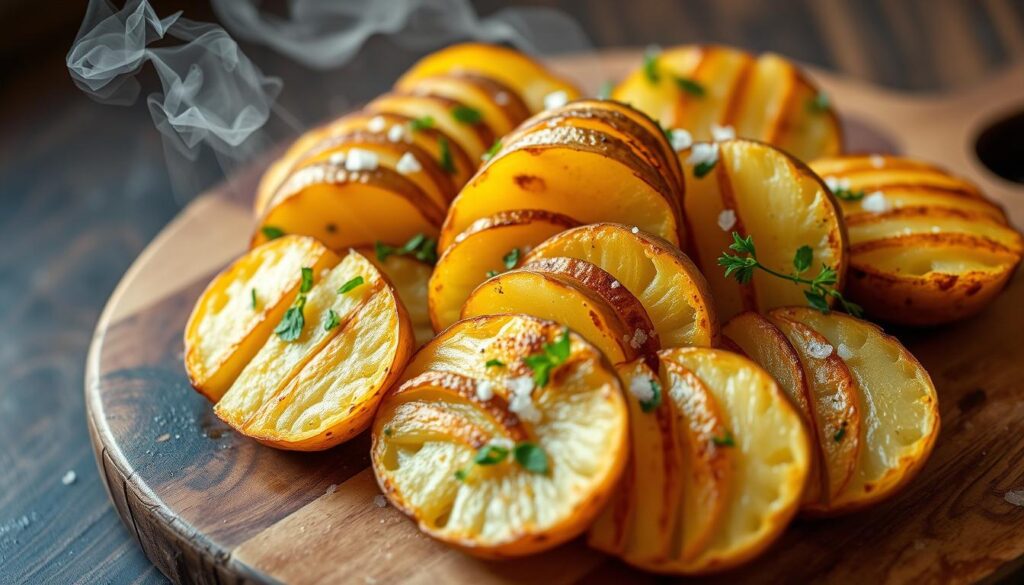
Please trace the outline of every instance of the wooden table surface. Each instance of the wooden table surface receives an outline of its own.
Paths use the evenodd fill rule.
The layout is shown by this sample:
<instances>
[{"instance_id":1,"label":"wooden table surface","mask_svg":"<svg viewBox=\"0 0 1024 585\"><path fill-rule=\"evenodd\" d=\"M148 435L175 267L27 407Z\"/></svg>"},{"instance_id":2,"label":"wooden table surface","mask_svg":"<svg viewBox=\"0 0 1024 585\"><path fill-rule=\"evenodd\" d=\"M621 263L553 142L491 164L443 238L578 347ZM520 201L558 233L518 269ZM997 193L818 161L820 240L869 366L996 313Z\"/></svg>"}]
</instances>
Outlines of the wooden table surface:
<instances>
[{"instance_id":1,"label":"wooden table surface","mask_svg":"<svg viewBox=\"0 0 1024 585\"><path fill-rule=\"evenodd\" d=\"M135 256L191 196L220 179L213 160L203 160L185 173L168 175L161 142L142 103L126 109L89 102L70 82L62 61L85 8L55 4L50 14L40 14L37 1L2 0L0 12L0 78L0 323L8 338L0 344L0 583L164 582L119 523L100 482L87 437L81 389L85 355L97 317L111 291ZM531 2L558 6L576 17L597 47L715 41L758 50L771 50L880 85L918 91L938 91L969 87L1011 63L1024 61L1024 1L858 0L671 2L664 0ZM381 92L417 56L382 39L373 39L354 62L329 74L305 69L263 48L241 45L265 72L285 78L281 103L306 125ZM163 15L181 5L194 20L215 20L204 3L153 2ZM498 1L477 2L482 13L492 13ZM74 471L74 481L65 486L67 472ZM142 78L148 89L155 81Z\"/></svg>"}]
</instances>

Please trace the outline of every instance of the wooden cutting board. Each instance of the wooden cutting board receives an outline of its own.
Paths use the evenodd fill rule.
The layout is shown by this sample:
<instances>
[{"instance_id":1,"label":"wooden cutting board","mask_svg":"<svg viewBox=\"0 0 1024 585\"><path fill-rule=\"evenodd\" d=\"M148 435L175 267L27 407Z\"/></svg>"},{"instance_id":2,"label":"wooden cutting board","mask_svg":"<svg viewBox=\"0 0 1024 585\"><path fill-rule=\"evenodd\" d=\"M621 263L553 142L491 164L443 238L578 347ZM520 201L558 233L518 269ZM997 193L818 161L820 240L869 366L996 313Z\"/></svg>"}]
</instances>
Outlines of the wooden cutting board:
<instances>
[{"instance_id":1,"label":"wooden cutting board","mask_svg":"<svg viewBox=\"0 0 1024 585\"><path fill-rule=\"evenodd\" d=\"M149 245L120 282L99 321L88 360L85 387L89 426L98 462L116 510L154 564L175 582L486 583L646 582L655 580L573 542L540 556L514 561L484 563L423 537L396 509L374 505L377 486L368 465L368 439L365 435L328 452L307 454L276 451L235 435L213 415L209 404L189 387L182 364L182 331L191 307L211 276L245 249L252 226L249 201L261 168L256 168L195 200ZM863 513L832 520L797 520L775 546L751 564L707 582L927 583L1024 578L1024 507L1012 506L1003 495L1024 486L1024 278L1019 273L1004 294L980 317L956 325L925 331L895 331L932 374L940 396L942 430L934 453L920 476L893 500ZM983 127L1008 112L1024 110L1024 66L968 94L942 97L900 95L822 73L814 73L844 115L849 150L906 153L939 163L974 180L1007 208L1015 225L1024 226L1024 187L989 174L974 156L974 140ZM641 59L637 50L559 59L553 66L594 92L603 81L620 78Z\"/></svg>"}]
</instances>

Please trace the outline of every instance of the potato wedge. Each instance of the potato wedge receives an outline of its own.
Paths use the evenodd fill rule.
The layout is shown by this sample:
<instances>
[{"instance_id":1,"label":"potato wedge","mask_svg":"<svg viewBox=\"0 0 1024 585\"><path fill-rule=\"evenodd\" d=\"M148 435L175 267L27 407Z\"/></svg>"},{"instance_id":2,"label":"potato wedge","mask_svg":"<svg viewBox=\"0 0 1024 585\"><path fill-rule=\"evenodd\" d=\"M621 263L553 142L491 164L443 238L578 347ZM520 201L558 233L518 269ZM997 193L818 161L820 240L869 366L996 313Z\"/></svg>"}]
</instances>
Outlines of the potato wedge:
<instances>
[{"instance_id":1,"label":"potato wedge","mask_svg":"<svg viewBox=\"0 0 1024 585\"><path fill-rule=\"evenodd\" d=\"M923 466L931 452L937 437L940 423L936 390L927 372L898 340L885 334L880 328L868 322L838 313L825 314L801 307L776 310L774 314L812 329L827 341L846 365L854 378L859 396L862 423L860 431L862 446L854 475L843 491L826 506L814 511L824 514L844 513L863 508L891 496L914 477Z\"/></svg>"},{"instance_id":2,"label":"potato wedge","mask_svg":"<svg viewBox=\"0 0 1024 585\"><path fill-rule=\"evenodd\" d=\"M615 278L591 263L571 258L553 258L540 260L527 266L492 277L476 288L467 299L462 309L461 318L498 314L525 314L562 323L578 333L598 348L615 364L641 357L651 357L660 347L659 336L639 300L623 287L613 287Z\"/></svg>"},{"instance_id":3,"label":"potato wedge","mask_svg":"<svg viewBox=\"0 0 1024 585\"><path fill-rule=\"evenodd\" d=\"M788 281L757 270L751 282L743 285L725 275L717 261L733 241L732 232L754 237L759 262L780 273L792 273L795 253L804 245L810 246L813 253L812 266L815 272L822 264L832 267L837 273L836 290L842 290L846 265L845 243L846 237L838 207L831 192L813 172L794 158L768 145L747 140L728 140L711 145L699 144L693 148L710 148L714 153L714 163L701 163L689 160L691 149L679 153L687 175L687 190L684 200L684 207L693 258L708 280L720 319L727 319L745 310L765 311L774 307L805 304L804 289ZM698 165L706 175L696 177Z\"/></svg>"},{"instance_id":4,"label":"potato wedge","mask_svg":"<svg viewBox=\"0 0 1024 585\"><path fill-rule=\"evenodd\" d=\"M398 246L417 234L436 235L445 212L412 181L396 171L384 167L350 172L337 163L325 162L302 167L294 172L276 194L252 238L253 248L266 241L270 230L286 233L313 236L333 250L342 250L348 247L371 244L378 240Z\"/></svg>"},{"instance_id":5,"label":"potato wedge","mask_svg":"<svg viewBox=\"0 0 1024 585\"><path fill-rule=\"evenodd\" d=\"M430 122L450 138L449 144L454 143L459 145L472 161L479 161L484 153L491 147L497 137L492 129L482 121L472 123L458 120L456 111L469 107L468 105L454 99L437 95L428 95L391 93L382 95L370 102L366 107L367 111L381 114L388 113L420 119L430 118Z\"/></svg>"},{"instance_id":6,"label":"potato wedge","mask_svg":"<svg viewBox=\"0 0 1024 585\"><path fill-rule=\"evenodd\" d=\"M1021 234L1009 224L1002 207L984 197L975 185L931 165L913 159L873 155L823 158L811 164L842 197L842 206L850 241L850 274L848 296L863 306L867 314L877 319L908 325L935 325L962 319L980 311L1002 291L1019 264L1024 248Z\"/></svg>"},{"instance_id":7,"label":"potato wedge","mask_svg":"<svg viewBox=\"0 0 1024 585\"><path fill-rule=\"evenodd\" d=\"M300 236L284 236L247 252L213 279L196 302L185 328L184 341L184 362L189 379L194 388L213 402L218 401L233 383L244 367L266 341L298 294L303 266L311 268L314 276L338 263L339 258L314 239Z\"/></svg>"},{"instance_id":8,"label":"potato wedge","mask_svg":"<svg viewBox=\"0 0 1024 585\"><path fill-rule=\"evenodd\" d=\"M538 209L563 214L583 223L614 221L636 226L678 245L681 222L672 201L674 194L664 186L665 177L639 157L623 142L598 131L573 127L551 127L536 131L513 143L504 143L499 153L488 160L451 205L440 237L438 249L445 250L473 221L503 211L522 209Z\"/></svg>"},{"instance_id":9,"label":"potato wedge","mask_svg":"<svg viewBox=\"0 0 1024 585\"><path fill-rule=\"evenodd\" d=\"M400 79L394 89L407 94L436 95L456 100L473 108L481 114L482 120L496 136L504 136L530 116L530 110L515 91L500 82L483 76L466 73Z\"/></svg>"},{"instance_id":10,"label":"potato wedge","mask_svg":"<svg viewBox=\"0 0 1024 585\"><path fill-rule=\"evenodd\" d=\"M611 366L596 348L556 323L519 315L497 315L457 322L423 348L409 364L402 383L387 395L373 424L372 465L382 491L394 506L411 517L426 534L474 555L493 558L519 556L551 548L583 532L607 500L624 467L627 456L628 415L620 384ZM564 357L541 386L536 385L534 372L525 360L557 346L556 353Z\"/></svg>"},{"instance_id":11,"label":"potato wedge","mask_svg":"<svg viewBox=\"0 0 1024 585\"><path fill-rule=\"evenodd\" d=\"M834 352L826 339L810 327L787 318L782 310L774 310L768 314L769 320L786 336L799 358L810 389L812 422L815 426L821 474L821 494L817 501L805 501L804 510L817 510L835 500L853 478L860 453L864 447L861 431L864 424L862 410L854 378L845 363Z\"/></svg>"},{"instance_id":12,"label":"potato wedge","mask_svg":"<svg viewBox=\"0 0 1024 585\"><path fill-rule=\"evenodd\" d=\"M533 114L545 109L545 97L562 91L567 100L576 99L580 94L579 90L566 80L559 78L537 62L521 52L497 45L478 43L464 43L450 46L426 56L409 69L395 85L400 87L415 79L453 73L473 73L499 82L515 91L527 105Z\"/></svg>"},{"instance_id":13,"label":"potato wedge","mask_svg":"<svg viewBox=\"0 0 1024 585\"><path fill-rule=\"evenodd\" d=\"M427 286L433 270L429 264L407 255L389 254L382 261L373 248L361 248L357 250L373 263L392 285L409 316L415 339L414 347L419 348L435 336L429 317Z\"/></svg>"},{"instance_id":14,"label":"potato wedge","mask_svg":"<svg viewBox=\"0 0 1024 585\"><path fill-rule=\"evenodd\" d=\"M473 222L466 231L458 235L438 260L428 286L429 316L435 332L439 332L459 319L462 307L471 292L492 274L516 267L529 250L552 235L577 225L576 221L564 215L538 210L518 210L502 212Z\"/></svg>"},{"instance_id":15,"label":"potato wedge","mask_svg":"<svg viewBox=\"0 0 1024 585\"><path fill-rule=\"evenodd\" d=\"M352 251L328 272L293 306L304 319L297 323L294 339L283 333L272 335L246 366L215 407L215 414L240 433L275 448L307 451L327 449L352 438L370 425L375 411L386 390L399 376L412 351L413 336L408 315L391 286L371 262L357 252Z\"/></svg>"},{"instance_id":16,"label":"potato wedge","mask_svg":"<svg viewBox=\"0 0 1024 585\"><path fill-rule=\"evenodd\" d=\"M705 279L688 257L664 240L621 224L599 223L570 229L554 236L537 247L526 256L526 263L542 258L569 257L590 262L613 276L618 283L636 296L644 307L665 347L698 346L712 346L717 343L718 325L709 288Z\"/></svg>"},{"instance_id":17,"label":"potato wedge","mask_svg":"<svg viewBox=\"0 0 1024 585\"><path fill-rule=\"evenodd\" d=\"M646 570L687 575L725 570L749 559L768 546L780 534L797 510L810 465L810 441L799 415L769 374L745 357L726 351L701 348L678 348L659 351L662 404L654 408L631 409L634 443L633 477L627 476L618 489L627 491L628 511L616 515L614 507L606 509L591 532L590 543ZM651 372L636 362L620 367L625 383L635 392L651 382ZM622 534L616 547L602 546L616 541L615 530ZM666 500L666 493L676 497L675 503ZM653 535L664 542L649 542Z\"/></svg>"},{"instance_id":18,"label":"potato wedge","mask_svg":"<svg viewBox=\"0 0 1024 585\"><path fill-rule=\"evenodd\" d=\"M797 67L782 57L768 53L756 57L743 51L729 47L686 45L647 55L644 66L634 71L613 90L612 99L629 103L652 116L667 128L686 128L698 142L713 139L712 127L716 126L732 126L738 137L762 141L780 148L802 160L838 154L842 147L842 134L838 118L829 101Z\"/></svg>"}]
</instances>

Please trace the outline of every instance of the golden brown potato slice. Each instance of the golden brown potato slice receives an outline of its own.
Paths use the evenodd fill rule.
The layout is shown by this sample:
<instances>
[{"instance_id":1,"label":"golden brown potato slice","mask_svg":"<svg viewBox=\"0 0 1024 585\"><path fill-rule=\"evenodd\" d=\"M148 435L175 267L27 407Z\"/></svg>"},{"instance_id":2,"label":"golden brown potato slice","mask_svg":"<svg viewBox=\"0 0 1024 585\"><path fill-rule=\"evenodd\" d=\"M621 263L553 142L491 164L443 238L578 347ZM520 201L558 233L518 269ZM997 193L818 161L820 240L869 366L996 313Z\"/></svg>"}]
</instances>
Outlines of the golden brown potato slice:
<instances>
[{"instance_id":1,"label":"golden brown potato slice","mask_svg":"<svg viewBox=\"0 0 1024 585\"><path fill-rule=\"evenodd\" d=\"M522 209L538 209L563 214L583 223L616 221L642 229L678 244L680 221L672 200L673 194L663 187L664 179L659 172L640 158L622 141L594 130L572 127L553 127L538 130L513 143L504 144L497 155L489 159L451 205L439 242L439 249L443 250L475 220L503 211Z\"/></svg>"},{"instance_id":2,"label":"golden brown potato slice","mask_svg":"<svg viewBox=\"0 0 1024 585\"><path fill-rule=\"evenodd\" d=\"M979 213L934 207L909 207L879 213L861 214L846 218L851 246L886 238L922 234L962 234L987 240L1004 247L1014 253L1019 254L1024 250L1024 242L1020 233L1005 224Z\"/></svg>"},{"instance_id":3,"label":"golden brown potato slice","mask_svg":"<svg viewBox=\"0 0 1024 585\"><path fill-rule=\"evenodd\" d=\"M501 46L481 43L465 43L448 47L424 57L405 73L395 86L401 86L415 79L451 73L472 73L495 80L514 90L534 113L546 109L545 100L554 93L566 101L576 99L580 92L569 82L556 76L540 64L521 52Z\"/></svg>"},{"instance_id":4,"label":"golden brown potato slice","mask_svg":"<svg viewBox=\"0 0 1024 585\"><path fill-rule=\"evenodd\" d=\"M787 338L799 357L807 379L810 392L813 420L816 429L822 474L821 498L817 501L806 501L804 508L813 511L829 505L852 480L860 453L864 446L861 434L864 416L858 395L855 381L849 369L824 337L804 324L787 318L785 310L778 309L769 313L768 318Z\"/></svg>"},{"instance_id":5,"label":"golden brown potato slice","mask_svg":"<svg viewBox=\"0 0 1024 585\"><path fill-rule=\"evenodd\" d=\"M461 120L457 112L470 106L454 99L435 95L428 95L391 93L380 96L366 106L367 111L375 113L389 113L419 119L427 119L447 136L464 150L472 161L479 161L484 153L489 149L497 137L492 129L482 121L473 123Z\"/></svg>"},{"instance_id":6,"label":"golden brown potato slice","mask_svg":"<svg viewBox=\"0 0 1024 585\"><path fill-rule=\"evenodd\" d=\"M696 574L724 570L746 561L767 547L783 530L797 510L810 465L810 442L800 417L770 375L748 359L730 352L699 347L659 351L661 369L657 378L662 402L658 407L642 408L651 398L652 373L638 361L619 369L632 394L631 424L634 440L632 476L626 475L619 487L628 506L609 507L591 530L589 543L643 568L663 573Z\"/></svg>"},{"instance_id":7,"label":"golden brown potato slice","mask_svg":"<svg viewBox=\"0 0 1024 585\"><path fill-rule=\"evenodd\" d=\"M459 234L440 257L428 284L428 297L430 317L434 330L439 332L459 319L462 307L471 292L491 275L515 268L532 248L552 235L577 225L576 221L564 215L538 210L516 210L503 212L477 220L464 232Z\"/></svg>"},{"instance_id":8,"label":"golden brown potato slice","mask_svg":"<svg viewBox=\"0 0 1024 585\"><path fill-rule=\"evenodd\" d=\"M477 75L461 73L418 78L406 78L399 81L394 88L402 93L436 95L456 100L476 110L480 115L481 119L492 131L498 137L506 135L514 128L529 117L530 111L517 93L498 81Z\"/></svg>"},{"instance_id":9,"label":"golden brown potato slice","mask_svg":"<svg viewBox=\"0 0 1024 585\"><path fill-rule=\"evenodd\" d=\"M805 304L804 288L759 270L754 272L753 280L744 286L725 274L717 261L733 242L732 232L753 237L759 262L775 271L788 274L794 272L794 255L804 245L810 246L814 255L808 277L813 277L823 264L833 268L837 274L836 290L842 289L846 264L845 247L846 238L834 196L816 175L796 159L768 145L746 140L730 140L711 144L701 143L679 154L688 177L684 206L693 257L707 278L721 319L727 319L745 310L765 311L775 307ZM708 161L699 162L688 159L695 149L711 153Z\"/></svg>"},{"instance_id":10,"label":"golden brown potato slice","mask_svg":"<svg viewBox=\"0 0 1024 585\"><path fill-rule=\"evenodd\" d=\"M685 128L698 141L713 140L715 126L732 127L738 137L762 141L776 146L803 160L838 154L842 146L842 136L838 118L829 101L798 68L784 58L768 53L757 57L730 47L688 45L648 54L643 66L631 73L612 93L613 99L629 103L660 121L666 128Z\"/></svg>"},{"instance_id":11,"label":"golden brown potato slice","mask_svg":"<svg viewBox=\"0 0 1024 585\"><path fill-rule=\"evenodd\" d=\"M412 350L413 336L408 315L391 286L370 261L352 250L340 263L320 278L316 285L296 299L269 339L247 365L215 407L215 414L241 433L269 446L293 450L322 450L344 442L368 427L385 390L398 378Z\"/></svg>"},{"instance_id":12,"label":"golden brown potato slice","mask_svg":"<svg viewBox=\"0 0 1024 585\"><path fill-rule=\"evenodd\" d=\"M660 337L662 345L666 347L697 346L713 346L717 343L718 326L707 282L689 259L675 247L661 239L621 224L601 223L571 229L554 236L534 249L526 257L528 262L541 258L570 257L590 262L613 276L619 284L636 296L644 307Z\"/></svg>"},{"instance_id":13,"label":"golden brown potato slice","mask_svg":"<svg viewBox=\"0 0 1024 585\"><path fill-rule=\"evenodd\" d=\"M333 250L342 250L351 246L366 245L378 241L399 245L417 234L436 235L445 212L411 180L394 170L382 166L349 172L342 163L323 162L301 167L294 172L276 194L252 238L252 246L257 246L266 241L269 233L299 234L313 236Z\"/></svg>"},{"instance_id":14,"label":"golden brown potato slice","mask_svg":"<svg viewBox=\"0 0 1024 585\"><path fill-rule=\"evenodd\" d=\"M414 345L417 349L434 337L429 316L427 286L432 273L431 265L408 255L392 254L384 254L384 259L371 248L360 248L359 252L371 261L387 278L393 286L398 296L408 313L414 334L415 341Z\"/></svg>"},{"instance_id":15,"label":"golden brown potato slice","mask_svg":"<svg viewBox=\"0 0 1024 585\"><path fill-rule=\"evenodd\" d=\"M309 268L314 280L321 271L332 267L339 261L338 257L312 238L296 236L284 236L249 251L213 279L196 303L185 327L184 344L185 367L191 383L195 389L212 401L219 400L249 361L266 341L298 294L303 268Z\"/></svg>"},{"instance_id":16,"label":"golden brown potato slice","mask_svg":"<svg viewBox=\"0 0 1024 585\"><path fill-rule=\"evenodd\" d=\"M475 555L487 557L512 557L545 550L573 538L586 529L607 500L627 461L628 413L616 373L597 349L556 323L519 315L496 315L457 322L419 351L403 376L405 381L386 396L373 425L372 464L380 487L391 503L411 517L426 534ZM539 358L549 364L546 377L538 382Z\"/></svg>"},{"instance_id":17,"label":"golden brown potato slice","mask_svg":"<svg viewBox=\"0 0 1024 585\"><path fill-rule=\"evenodd\" d=\"M639 300L623 287L614 287L615 278L589 262L570 258L553 258L540 260L527 266L494 276L476 288L467 299L462 309L462 318L484 315L521 313L562 323L578 333L601 350L615 364L654 354L660 347L658 334Z\"/></svg>"},{"instance_id":18,"label":"golden brown potato slice","mask_svg":"<svg viewBox=\"0 0 1024 585\"><path fill-rule=\"evenodd\" d=\"M804 308L789 308L777 311L780 316L813 329L827 341L847 366L856 382L860 403L862 425L860 431L862 446L854 476L839 496L819 511L830 514L841 513L859 509L889 497L913 478L924 464L930 454L939 430L938 397L929 375L917 360L894 338L887 335L875 325L846 315L833 313L826 315Z\"/></svg>"}]
</instances>

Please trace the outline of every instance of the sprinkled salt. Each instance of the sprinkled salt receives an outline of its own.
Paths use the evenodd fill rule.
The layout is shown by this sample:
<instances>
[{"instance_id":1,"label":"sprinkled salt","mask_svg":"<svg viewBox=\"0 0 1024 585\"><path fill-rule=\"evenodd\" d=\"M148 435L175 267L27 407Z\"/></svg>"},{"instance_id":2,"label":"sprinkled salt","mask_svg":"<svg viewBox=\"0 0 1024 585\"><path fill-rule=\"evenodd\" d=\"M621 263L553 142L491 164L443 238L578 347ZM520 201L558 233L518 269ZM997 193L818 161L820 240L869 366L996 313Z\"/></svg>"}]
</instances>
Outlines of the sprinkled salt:
<instances>
[{"instance_id":1,"label":"sprinkled salt","mask_svg":"<svg viewBox=\"0 0 1024 585\"><path fill-rule=\"evenodd\" d=\"M871 166L877 169L883 168L885 165L885 160L883 156L877 155L871 155L869 159Z\"/></svg>"},{"instance_id":2,"label":"sprinkled salt","mask_svg":"<svg viewBox=\"0 0 1024 585\"><path fill-rule=\"evenodd\" d=\"M881 191L874 191L863 198L861 202L861 206L864 211L875 213L881 213L888 210L888 203L884 195Z\"/></svg>"},{"instance_id":3,"label":"sprinkled salt","mask_svg":"<svg viewBox=\"0 0 1024 585\"><path fill-rule=\"evenodd\" d=\"M386 125L386 120L381 116L375 116L368 121L367 125L367 129L372 132L377 133L381 132L385 129Z\"/></svg>"},{"instance_id":4,"label":"sprinkled salt","mask_svg":"<svg viewBox=\"0 0 1024 585\"><path fill-rule=\"evenodd\" d=\"M477 398L483 401L487 401L494 397L494 386L493 382L486 380L477 380L476 382L475 391Z\"/></svg>"},{"instance_id":5,"label":"sprinkled salt","mask_svg":"<svg viewBox=\"0 0 1024 585\"><path fill-rule=\"evenodd\" d=\"M1004 500L1009 503L1015 506L1024 507L1024 489L1020 490L1009 491L1004 494Z\"/></svg>"},{"instance_id":6,"label":"sprinkled salt","mask_svg":"<svg viewBox=\"0 0 1024 585\"><path fill-rule=\"evenodd\" d=\"M382 508L387 507L388 503L384 495L380 494L376 494L373 499L373 504L378 508Z\"/></svg>"},{"instance_id":7,"label":"sprinkled salt","mask_svg":"<svg viewBox=\"0 0 1024 585\"><path fill-rule=\"evenodd\" d=\"M844 360L851 359L854 355L853 351L849 347L842 343L840 343L837 348L837 355Z\"/></svg>"},{"instance_id":8,"label":"sprinkled salt","mask_svg":"<svg viewBox=\"0 0 1024 585\"><path fill-rule=\"evenodd\" d=\"M669 133L669 139L673 149L678 152L689 148L693 143L692 135L686 129L672 129Z\"/></svg>"},{"instance_id":9,"label":"sprinkled salt","mask_svg":"<svg viewBox=\"0 0 1024 585\"><path fill-rule=\"evenodd\" d=\"M337 484L330 484L327 488L325 493L328 495L335 493L337 490Z\"/></svg>"},{"instance_id":10,"label":"sprinkled salt","mask_svg":"<svg viewBox=\"0 0 1024 585\"><path fill-rule=\"evenodd\" d=\"M346 158L346 152L338 152L333 154L328 158L328 162L334 165L340 165L344 163Z\"/></svg>"},{"instance_id":11,"label":"sprinkled salt","mask_svg":"<svg viewBox=\"0 0 1024 585\"><path fill-rule=\"evenodd\" d=\"M639 349L648 340L648 336L646 332L640 329L636 329L631 337L627 334L623 336L623 340L629 344L633 349Z\"/></svg>"},{"instance_id":12,"label":"sprinkled salt","mask_svg":"<svg viewBox=\"0 0 1024 585\"><path fill-rule=\"evenodd\" d=\"M515 446L515 442L508 438L504 437L495 437L489 441L489 444L493 445L497 447L503 448L511 451Z\"/></svg>"},{"instance_id":13,"label":"sprinkled salt","mask_svg":"<svg viewBox=\"0 0 1024 585\"><path fill-rule=\"evenodd\" d=\"M388 130L387 137L390 142L410 141L410 138L405 126L400 124L395 124Z\"/></svg>"},{"instance_id":14,"label":"sprinkled salt","mask_svg":"<svg viewBox=\"0 0 1024 585\"><path fill-rule=\"evenodd\" d=\"M851 181L847 178L839 178L832 176L828 176L823 179L830 191L835 192L839 190L850 190Z\"/></svg>"},{"instance_id":15,"label":"sprinkled salt","mask_svg":"<svg viewBox=\"0 0 1024 585\"><path fill-rule=\"evenodd\" d=\"M532 401L532 392L534 388L534 384L533 379L529 376L522 376L515 378L509 379L506 384L510 391L511 395L508 406L509 410L515 414L522 420L533 423L539 422L541 418L541 414Z\"/></svg>"},{"instance_id":16,"label":"sprinkled salt","mask_svg":"<svg viewBox=\"0 0 1024 585\"><path fill-rule=\"evenodd\" d=\"M562 90L547 94L544 98L544 105L545 109L551 109L560 107L568 103L568 96L566 92Z\"/></svg>"},{"instance_id":17,"label":"sprinkled salt","mask_svg":"<svg viewBox=\"0 0 1024 585\"><path fill-rule=\"evenodd\" d=\"M417 173L423 170L421 165L414 155L410 152L405 152L398 161L395 168L401 174L405 175Z\"/></svg>"},{"instance_id":18,"label":"sprinkled salt","mask_svg":"<svg viewBox=\"0 0 1024 585\"><path fill-rule=\"evenodd\" d=\"M718 226L724 231L728 232L730 230L735 226L737 220L735 211L731 209L726 209L719 213L717 221Z\"/></svg>"},{"instance_id":19,"label":"sprinkled salt","mask_svg":"<svg viewBox=\"0 0 1024 585\"><path fill-rule=\"evenodd\" d=\"M348 151L348 155L345 161L345 168L349 171L369 171L376 170L379 164L379 160L377 154L371 151L358 148L353 148Z\"/></svg>"},{"instance_id":20,"label":"sprinkled salt","mask_svg":"<svg viewBox=\"0 0 1024 585\"><path fill-rule=\"evenodd\" d=\"M642 402L650 402L654 397L654 389L650 379L642 376L633 376L630 381L629 389L632 395Z\"/></svg>"},{"instance_id":21,"label":"sprinkled salt","mask_svg":"<svg viewBox=\"0 0 1024 585\"><path fill-rule=\"evenodd\" d=\"M633 226L631 229L631 233L636 234L638 234L640 230L639 229L637 226Z\"/></svg>"},{"instance_id":22,"label":"sprinkled salt","mask_svg":"<svg viewBox=\"0 0 1024 585\"><path fill-rule=\"evenodd\" d=\"M617 280L613 280L613 281L610 286L612 289L616 289L620 287L621 285Z\"/></svg>"},{"instance_id":23,"label":"sprinkled salt","mask_svg":"<svg viewBox=\"0 0 1024 585\"><path fill-rule=\"evenodd\" d=\"M809 355L817 359L823 359L829 357L832 353L834 348L826 342L822 342L816 339L809 339L807 342L807 351Z\"/></svg>"},{"instance_id":24,"label":"sprinkled salt","mask_svg":"<svg viewBox=\"0 0 1024 585\"><path fill-rule=\"evenodd\" d=\"M495 104L500 105L507 105L509 102L509 96L507 92L503 91L498 91L493 97Z\"/></svg>"},{"instance_id":25,"label":"sprinkled salt","mask_svg":"<svg viewBox=\"0 0 1024 585\"><path fill-rule=\"evenodd\" d=\"M718 157L719 147L717 143L695 143L691 149L691 153L686 162L687 164L692 165L711 164L717 162Z\"/></svg>"},{"instance_id":26,"label":"sprinkled salt","mask_svg":"<svg viewBox=\"0 0 1024 585\"><path fill-rule=\"evenodd\" d=\"M62 476L61 481L63 485L67 486L76 482L77 476L76 472L73 470L69 470Z\"/></svg>"},{"instance_id":27,"label":"sprinkled salt","mask_svg":"<svg viewBox=\"0 0 1024 585\"><path fill-rule=\"evenodd\" d=\"M734 139L736 136L734 128L730 126L720 126L716 124L712 124L710 128L713 140L717 142Z\"/></svg>"}]
</instances>

